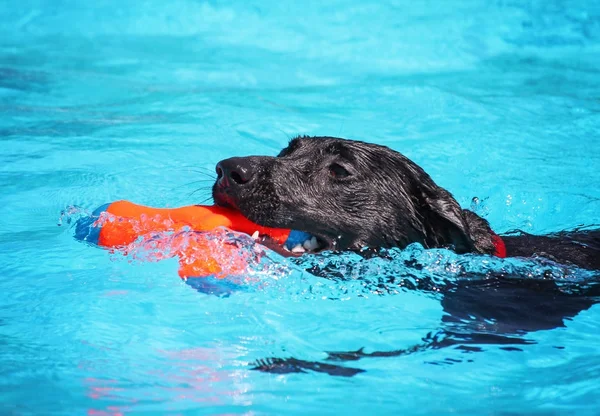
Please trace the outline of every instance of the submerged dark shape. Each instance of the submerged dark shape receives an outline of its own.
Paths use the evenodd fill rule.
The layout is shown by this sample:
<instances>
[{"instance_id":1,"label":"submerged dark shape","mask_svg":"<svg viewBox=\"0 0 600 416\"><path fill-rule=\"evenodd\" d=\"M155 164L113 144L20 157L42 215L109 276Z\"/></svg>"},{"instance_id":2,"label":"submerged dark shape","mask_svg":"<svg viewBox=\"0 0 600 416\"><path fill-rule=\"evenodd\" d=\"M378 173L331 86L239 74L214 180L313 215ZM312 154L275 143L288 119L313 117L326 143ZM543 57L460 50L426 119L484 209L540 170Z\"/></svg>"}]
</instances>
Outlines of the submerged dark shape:
<instances>
[{"instance_id":1,"label":"submerged dark shape","mask_svg":"<svg viewBox=\"0 0 600 416\"><path fill-rule=\"evenodd\" d=\"M213 187L213 197L216 204L236 208L251 220L261 225L304 231L316 237L322 250L360 250L369 246L371 255L381 248L404 247L419 242L424 248L449 248L459 253L497 254L496 237L488 222L470 210L463 209L448 191L438 186L424 170L403 155L384 146L330 137L297 137L277 157L263 156L237 157L224 160L217 165L217 179ZM471 353L484 344L520 345L529 343L524 337L528 332L559 327L567 320L598 302L600 293L595 281L580 291L566 292L552 280L534 280L518 276L497 275L477 282L469 279L443 287L441 291L443 307L447 314L439 331L415 347L395 351L366 353L362 351L330 353L329 360L344 361L376 356L397 356L429 349L454 346ZM581 229L541 236L517 232L502 236L508 257L542 257L554 262L591 270L600 270L600 229ZM344 373L343 369L332 369L324 364L294 359L273 358L258 364L255 369L271 372L321 371L326 367L329 374ZM317 268L310 271L325 277L337 276L335 270Z\"/></svg>"},{"instance_id":2,"label":"submerged dark shape","mask_svg":"<svg viewBox=\"0 0 600 416\"><path fill-rule=\"evenodd\" d=\"M331 375L356 375L357 367L346 367L346 363L368 358L399 357L433 350L448 349L447 357L443 360L428 362L436 365L451 364L473 360L473 353L484 351L488 348L497 347L507 351L520 352L525 346L537 343L530 335L533 331L548 330L563 327L580 312L600 302L600 272L590 276L585 282L560 282L550 279L529 278L517 275L493 274L486 276L469 276L442 284L423 279L417 289L422 290L434 289L440 297L444 315L439 327L425 336L420 343L392 350L382 351L366 351L362 349L351 351L330 351L323 362L300 360L296 358L265 358L262 362L269 362L270 366L258 365L253 369L271 373L303 372L310 371L326 372ZM314 267L310 270L321 277L344 281L344 277L332 270L318 269ZM319 370L326 364L338 366L334 371ZM371 288L372 294L382 290L380 282ZM390 288L394 285L393 279L388 279ZM408 285L404 285L405 290L416 289ZM554 348L564 348L560 344Z\"/></svg>"}]
</instances>

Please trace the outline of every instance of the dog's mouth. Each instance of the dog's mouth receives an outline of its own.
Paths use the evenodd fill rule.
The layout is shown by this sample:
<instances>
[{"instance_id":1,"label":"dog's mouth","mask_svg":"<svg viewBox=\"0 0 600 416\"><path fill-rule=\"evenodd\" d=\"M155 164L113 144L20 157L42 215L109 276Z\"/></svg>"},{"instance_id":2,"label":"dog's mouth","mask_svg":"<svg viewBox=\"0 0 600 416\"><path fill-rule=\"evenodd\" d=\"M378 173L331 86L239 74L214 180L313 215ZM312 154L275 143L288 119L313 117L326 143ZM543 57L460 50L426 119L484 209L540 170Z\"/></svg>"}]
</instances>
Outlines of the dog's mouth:
<instances>
[{"instance_id":1,"label":"dog's mouth","mask_svg":"<svg viewBox=\"0 0 600 416\"><path fill-rule=\"evenodd\" d=\"M307 254L315 254L329 249L331 246L327 239L319 237L303 231L292 230L285 243L281 244L270 236L265 234L261 234L257 231L254 232L251 237L260 244L286 257L298 257Z\"/></svg>"},{"instance_id":2,"label":"dog's mouth","mask_svg":"<svg viewBox=\"0 0 600 416\"><path fill-rule=\"evenodd\" d=\"M216 205L232 209L241 213L250 220L261 226L285 229L292 229L287 239L283 244L266 234L262 234L256 231L250 236L258 243L278 253L287 257L293 256L296 257L306 254L313 254L336 248L336 241L323 234L310 230L310 226L305 229L299 229L288 224L278 224L268 220L268 224L255 217L252 213L246 212L240 205L238 197L231 193L227 187L218 186L213 189L213 199Z\"/></svg>"},{"instance_id":3,"label":"dog's mouth","mask_svg":"<svg viewBox=\"0 0 600 416\"><path fill-rule=\"evenodd\" d=\"M310 231L300 230L292 230L286 241L282 245L277 241L266 234L262 234L256 230L251 236L255 241L280 254L288 257L293 256L297 257L309 253L314 254L333 248L332 240L327 237ZM259 225L277 228L290 228L285 226L280 226L272 224L267 225L261 224L261 222L249 217L239 207L235 199L225 193L219 193L214 196L215 203L220 206L226 207L240 212L245 216Z\"/></svg>"}]
</instances>

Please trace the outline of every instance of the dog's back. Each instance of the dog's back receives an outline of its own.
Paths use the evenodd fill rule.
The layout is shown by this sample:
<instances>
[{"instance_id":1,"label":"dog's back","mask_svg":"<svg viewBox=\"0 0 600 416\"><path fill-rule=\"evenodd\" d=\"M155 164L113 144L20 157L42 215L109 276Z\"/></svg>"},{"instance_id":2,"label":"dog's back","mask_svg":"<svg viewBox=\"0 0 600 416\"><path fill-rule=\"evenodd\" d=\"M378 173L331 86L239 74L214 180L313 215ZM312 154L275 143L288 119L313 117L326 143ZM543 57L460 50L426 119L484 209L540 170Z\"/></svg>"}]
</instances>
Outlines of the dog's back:
<instances>
[{"instance_id":1,"label":"dog's back","mask_svg":"<svg viewBox=\"0 0 600 416\"><path fill-rule=\"evenodd\" d=\"M506 246L508 256L515 257L527 257L538 256L543 257L561 264L572 264L584 268L594 270L600 270L600 229L595 229L591 230L584 230L566 231L545 235L533 235L521 231L501 236Z\"/></svg>"}]
</instances>

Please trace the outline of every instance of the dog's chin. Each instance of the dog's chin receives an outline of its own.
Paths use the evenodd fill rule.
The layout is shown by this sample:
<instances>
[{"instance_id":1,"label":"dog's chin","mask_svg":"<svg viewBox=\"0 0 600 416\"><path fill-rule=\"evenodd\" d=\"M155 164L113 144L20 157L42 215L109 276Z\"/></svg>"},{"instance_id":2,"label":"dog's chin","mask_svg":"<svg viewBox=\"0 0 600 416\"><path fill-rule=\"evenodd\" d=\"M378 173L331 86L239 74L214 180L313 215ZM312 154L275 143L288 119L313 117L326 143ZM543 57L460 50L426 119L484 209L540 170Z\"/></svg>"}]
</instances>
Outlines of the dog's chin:
<instances>
[{"instance_id":1,"label":"dog's chin","mask_svg":"<svg viewBox=\"0 0 600 416\"><path fill-rule=\"evenodd\" d=\"M293 243L289 240L284 244L279 244L276 240L265 234L261 234L258 230L252 234L252 238L260 244L286 257L298 257L307 254L314 254L334 249L333 239L329 237L313 231L313 230L294 227L284 224L273 223L271 220L267 223L260 218L255 218L255 216L243 210L243 204L239 204L235 199L224 193L218 193L213 196L215 205L235 210L239 212L251 221L261 226L272 228L293 229L307 235L294 239Z\"/></svg>"}]
</instances>

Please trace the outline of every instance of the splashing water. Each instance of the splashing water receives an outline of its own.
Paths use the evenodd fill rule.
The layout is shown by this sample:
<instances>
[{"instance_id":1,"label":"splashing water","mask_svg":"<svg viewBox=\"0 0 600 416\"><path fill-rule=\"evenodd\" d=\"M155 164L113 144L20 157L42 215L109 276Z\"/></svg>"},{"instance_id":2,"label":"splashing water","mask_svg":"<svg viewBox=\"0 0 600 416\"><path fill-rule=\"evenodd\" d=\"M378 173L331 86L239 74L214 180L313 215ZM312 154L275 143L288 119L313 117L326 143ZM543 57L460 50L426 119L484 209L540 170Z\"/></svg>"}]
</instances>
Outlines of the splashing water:
<instances>
[{"instance_id":1,"label":"splashing water","mask_svg":"<svg viewBox=\"0 0 600 416\"><path fill-rule=\"evenodd\" d=\"M80 219L85 217L89 217L92 213L90 211L84 208L74 205L70 205L61 211L60 215L58 219L57 224L59 227L65 225L70 225L76 223Z\"/></svg>"},{"instance_id":2,"label":"splashing water","mask_svg":"<svg viewBox=\"0 0 600 416\"><path fill-rule=\"evenodd\" d=\"M99 230L108 223L118 222L138 236L134 241L128 244L108 248L113 261L123 259L131 263L142 262L154 262L177 257L180 265L179 274L183 279L210 278L221 280L227 279L227 284L231 285L246 286L261 282L267 279L279 279L282 275L289 274L289 265L271 260L268 255L273 254L248 235L220 227L210 232L195 231L187 227L177 228L175 223L170 219L142 215L140 219L134 219L119 217L105 211L101 212L97 217L89 215L87 210L76 207L68 207L60 213L59 225L65 223L77 228L77 236L81 231L85 237L77 237L88 242L89 229ZM147 232L154 228L163 229L168 231Z\"/></svg>"},{"instance_id":3,"label":"splashing water","mask_svg":"<svg viewBox=\"0 0 600 416\"><path fill-rule=\"evenodd\" d=\"M413 244L403 250L395 248L379 250L376 255L366 256L360 253L326 252L294 258L285 258L260 245L248 235L223 228L216 229L211 232L197 232L187 228L183 230L142 234L148 228L145 222L161 220L143 216L140 221L116 217L104 211L95 224L101 227L105 222L128 221L139 236L133 243L110 251L112 260L124 259L130 262L154 262L178 256L180 265L180 275L184 278L193 276L192 286L209 293L230 294L237 290L276 290L283 296L337 299L395 294L408 290L420 290L432 293L444 292L459 280L481 281L507 279L552 280L566 293L587 288L586 284L596 285L597 272L555 263L545 258L513 258L503 259L491 256L471 254L459 255L447 249L424 249L420 244ZM72 224L89 214L87 210L71 205L61 212L59 224ZM201 278L218 285L208 289L198 274L192 272L210 264L219 265L208 269L217 271ZM168 230L170 220L162 220ZM227 287L224 291L216 286Z\"/></svg>"},{"instance_id":4,"label":"splashing water","mask_svg":"<svg viewBox=\"0 0 600 416\"><path fill-rule=\"evenodd\" d=\"M503 259L491 256L470 254L460 255L446 249L424 249L420 244L413 244L403 250L395 248L380 251L377 256L366 258L357 253L334 253L330 252L302 257L298 259L285 259L283 264L291 264L298 270L304 270L322 278L317 280L304 277L305 285L302 292L309 297L327 296L328 298L345 299L358 296L391 295L406 291L418 290L434 293L450 290L457 282L471 281L476 282L494 281L505 279L555 282L564 293L573 293L588 290L590 286L597 286L600 282L600 272L559 264L543 258L511 258Z\"/></svg>"}]
</instances>

